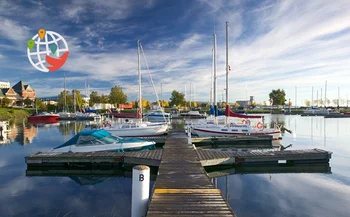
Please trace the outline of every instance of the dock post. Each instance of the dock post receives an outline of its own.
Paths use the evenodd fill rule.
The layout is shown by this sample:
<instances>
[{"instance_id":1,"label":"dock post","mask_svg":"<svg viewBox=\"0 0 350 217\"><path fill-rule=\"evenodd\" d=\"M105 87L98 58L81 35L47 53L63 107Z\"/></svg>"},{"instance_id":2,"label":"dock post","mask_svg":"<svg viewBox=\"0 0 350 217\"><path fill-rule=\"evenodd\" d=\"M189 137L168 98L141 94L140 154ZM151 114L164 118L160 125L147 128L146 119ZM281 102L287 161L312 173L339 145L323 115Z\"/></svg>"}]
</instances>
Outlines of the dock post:
<instances>
[{"instance_id":1,"label":"dock post","mask_svg":"<svg viewBox=\"0 0 350 217\"><path fill-rule=\"evenodd\" d=\"M189 126L187 126L188 142L188 145L192 144L191 137L191 127Z\"/></svg>"},{"instance_id":2,"label":"dock post","mask_svg":"<svg viewBox=\"0 0 350 217\"><path fill-rule=\"evenodd\" d=\"M132 198L131 217L141 217L146 215L149 198L150 175L150 168L147 166L143 165L133 166L132 181Z\"/></svg>"}]
</instances>

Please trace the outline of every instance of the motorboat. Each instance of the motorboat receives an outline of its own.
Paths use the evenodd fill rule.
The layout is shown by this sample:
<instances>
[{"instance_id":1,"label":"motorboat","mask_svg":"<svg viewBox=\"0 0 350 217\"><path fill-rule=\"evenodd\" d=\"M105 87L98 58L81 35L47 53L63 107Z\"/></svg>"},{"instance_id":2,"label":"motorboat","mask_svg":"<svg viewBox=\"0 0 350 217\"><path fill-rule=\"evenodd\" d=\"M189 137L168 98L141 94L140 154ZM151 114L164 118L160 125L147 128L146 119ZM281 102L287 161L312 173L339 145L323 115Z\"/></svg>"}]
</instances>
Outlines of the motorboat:
<instances>
[{"instance_id":1,"label":"motorboat","mask_svg":"<svg viewBox=\"0 0 350 217\"><path fill-rule=\"evenodd\" d=\"M85 130L80 132L64 144L53 149L52 152L89 152L112 151L124 152L126 151L149 150L155 148L155 142L149 140L138 138L123 138L116 136L112 135L111 133L104 130L98 129L100 130Z\"/></svg>"},{"instance_id":2,"label":"motorboat","mask_svg":"<svg viewBox=\"0 0 350 217\"><path fill-rule=\"evenodd\" d=\"M62 120L70 120L75 118L76 117L76 113L64 112L59 112L58 115L59 115L59 119Z\"/></svg>"},{"instance_id":3,"label":"motorboat","mask_svg":"<svg viewBox=\"0 0 350 217\"><path fill-rule=\"evenodd\" d=\"M28 117L28 121L32 123L44 122L45 123L55 123L59 117L59 115L57 114L55 114L44 112L40 113L36 113Z\"/></svg>"},{"instance_id":4,"label":"motorboat","mask_svg":"<svg viewBox=\"0 0 350 217\"><path fill-rule=\"evenodd\" d=\"M202 118L206 118L206 115L199 113L199 111L190 111L186 113L181 113L180 116L188 118L194 118L192 119L198 118L198 119Z\"/></svg>"},{"instance_id":5,"label":"motorboat","mask_svg":"<svg viewBox=\"0 0 350 217\"><path fill-rule=\"evenodd\" d=\"M94 113L87 113L77 112L76 115L76 119L79 120L99 120L101 119L101 115Z\"/></svg>"},{"instance_id":6,"label":"motorboat","mask_svg":"<svg viewBox=\"0 0 350 217\"><path fill-rule=\"evenodd\" d=\"M173 116L169 113L165 113L164 111L160 110L152 110L145 114L145 117L147 117L148 121L153 122L162 121L169 122L172 117Z\"/></svg>"},{"instance_id":7,"label":"motorboat","mask_svg":"<svg viewBox=\"0 0 350 217\"><path fill-rule=\"evenodd\" d=\"M330 114L330 111L329 110L325 108L311 107L309 108L303 112L303 116L314 115L312 116L317 116L317 115L321 116Z\"/></svg>"}]
</instances>

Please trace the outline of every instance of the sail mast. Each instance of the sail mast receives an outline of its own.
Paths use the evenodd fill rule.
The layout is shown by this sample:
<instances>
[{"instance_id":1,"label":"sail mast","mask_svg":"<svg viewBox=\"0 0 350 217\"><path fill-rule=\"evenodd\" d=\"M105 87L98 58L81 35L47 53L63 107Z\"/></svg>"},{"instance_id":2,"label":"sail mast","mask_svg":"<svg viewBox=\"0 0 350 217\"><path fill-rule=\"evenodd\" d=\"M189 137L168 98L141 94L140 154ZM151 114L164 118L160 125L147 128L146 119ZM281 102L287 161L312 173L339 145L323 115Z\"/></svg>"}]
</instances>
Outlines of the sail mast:
<instances>
[{"instance_id":1,"label":"sail mast","mask_svg":"<svg viewBox=\"0 0 350 217\"><path fill-rule=\"evenodd\" d=\"M66 109L66 84L65 71L64 74L64 110L63 110L65 113Z\"/></svg>"},{"instance_id":2,"label":"sail mast","mask_svg":"<svg viewBox=\"0 0 350 217\"><path fill-rule=\"evenodd\" d=\"M214 90L214 106L215 118L217 115L217 99L216 88L217 84L216 71L216 35L215 33L213 34L214 40L214 85L213 83L214 87L213 86Z\"/></svg>"},{"instance_id":3,"label":"sail mast","mask_svg":"<svg viewBox=\"0 0 350 217\"><path fill-rule=\"evenodd\" d=\"M228 60L228 22L226 22L226 108L228 105L228 96L229 98L228 93L229 93L228 90L228 75L229 71ZM226 119L225 120L227 125L228 121L228 117L226 115Z\"/></svg>"},{"instance_id":4,"label":"sail mast","mask_svg":"<svg viewBox=\"0 0 350 217\"><path fill-rule=\"evenodd\" d=\"M142 101L141 84L141 77L140 60L140 40L137 41L138 49L138 76L139 92L139 106L138 106L139 108L138 115L141 120L142 123Z\"/></svg>"},{"instance_id":5,"label":"sail mast","mask_svg":"<svg viewBox=\"0 0 350 217\"><path fill-rule=\"evenodd\" d=\"M211 78L211 82L210 97L210 105L214 104L213 103L213 76L214 68L213 70L214 64L214 52L212 48L212 67Z\"/></svg>"}]
</instances>

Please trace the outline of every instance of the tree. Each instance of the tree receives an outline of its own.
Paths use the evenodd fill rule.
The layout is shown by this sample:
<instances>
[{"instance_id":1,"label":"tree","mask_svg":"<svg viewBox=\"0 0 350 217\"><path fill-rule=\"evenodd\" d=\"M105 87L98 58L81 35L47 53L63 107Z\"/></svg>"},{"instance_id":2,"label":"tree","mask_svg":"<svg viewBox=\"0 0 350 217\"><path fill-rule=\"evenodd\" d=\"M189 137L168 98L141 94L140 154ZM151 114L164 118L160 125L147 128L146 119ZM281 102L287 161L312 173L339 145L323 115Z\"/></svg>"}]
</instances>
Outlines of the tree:
<instances>
[{"instance_id":1,"label":"tree","mask_svg":"<svg viewBox=\"0 0 350 217\"><path fill-rule=\"evenodd\" d=\"M5 96L1 101L1 105L6 107L10 105L11 101L10 99Z\"/></svg>"},{"instance_id":2,"label":"tree","mask_svg":"<svg viewBox=\"0 0 350 217\"><path fill-rule=\"evenodd\" d=\"M240 107L239 103L235 102L233 106L235 108L236 108Z\"/></svg>"},{"instance_id":3,"label":"tree","mask_svg":"<svg viewBox=\"0 0 350 217\"><path fill-rule=\"evenodd\" d=\"M101 97L99 96L97 91L92 91L90 95L89 105L90 107L94 105L96 103L101 103Z\"/></svg>"},{"instance_id":4,"label":"tree","mask_svg":"<svg viewBox=\"0 0 350 217\"><path fill-rule=\"evenodd\" d=\"M308 108L309 106L310 108L311 104L310 100L305 100L305 104Z\"/></svg>"},{"instance_id":5,"label":"tree","mask_svg":"<svg viewBox=\"0 0 350 217\"><path fill-rule=\"evenodd\" d=\"M67 110L67 108L71 107L73 103L73 101L72 97L69 92L70 91L64 90L66 91L62 91L59 95L57 104L58 108L62 108L62 110ZM66 97L66 101L65 99Z\"/></svg>"},{"instance_id":6,"label":"tree","mask_svg":"<svg viewBox=\"0 0 350 217\"><path fill-rule=\"evenodd\" d=\"M105 95L103 94L101 95L101 99L100 103L110 103L109 96L110 95Z\"/></svg>"},{"instance_id":7,"label":"tree","mask_svg":"<svg viewBox=\"0 0 350 217\"><path fill-rule=\"evenodd\" d=\"M171 95L170 102L171 100L170 105L173 106L184 106L186 102L185 100L185 96L184 94L179 92L175 90L174 89Z\"/></svg>"},{"instance_id":8,"label":"tree","mask_svg":"<svg viewBox=\"0 0 350 217\"><path fill-rule=\"evenodd\" d=\"M169 102L164 100L160 100L160 103L161 107L165 108L168 107L169 107Z\"/></svg>"},{"instance_id":9,"label":"tree","mask_svg":"<svg viewBox=\"0 0 350 217\"><path fill-rule=\"evenodd\" d=\"M73 100L72 104L74 105L74 98L75 100L75 105L79 108L81 108L85 102L82 96L80 91L78 90L72 90L72 94L71 99Z\"/></svg>"},{"instance_id":10,"label":"tree","mask_svg":"<svg viewBox=\"0 0 350 217\"><path fill-rule=\"evenodd\" d=\"M32 105L32 103L33 101L28 97L23 101L26 106L28 106Z\"/></svg>"},{"instance_id":11,"label":"tree","mask_svg":"<svg viewBox=\"0 0 350 217\"><path fill-rule=\"evenodd\" d=\"M40 100L41 99L35 98L34 102L35 106L35 108L41 110L41 111L45 111L47 110L47 106Z\"/></svg>"},{"instance_id":12,"label":"tree","mask_svg":"<svg viewBox=\"0 0 350 217\"><path fill-rule=\"evenodd\" d=\"M127 101L127 95L123 92L122 87L118 86L115 86L111 88L111 91L109 97L109 102L112 104L125 104Z\"/></svg>"},{"instance_id":13,"label":"tree","mask_svg":"<svg viewBox=\"0 0 350 217\"><path fill-rule=\"evenodd\" d=\"M284 105L286 100L285 101L285 96L286 96L285 92L282 88L282 90L280 89L276 89L278 90L272 90L272 91L269 95L270 99L273 99L273 105Z\"/></svg>"},{"instance_id":14,"label":"tree","mask_svg":"<svg viewBox=\"0 0 350 217\"><path fill-rule=\"evenodd\" d=\"M142 107L144 108L148 108L149 110L150 106L150 103L147 99L143 98L142 99Z\"/></svg>"}]
</instances>

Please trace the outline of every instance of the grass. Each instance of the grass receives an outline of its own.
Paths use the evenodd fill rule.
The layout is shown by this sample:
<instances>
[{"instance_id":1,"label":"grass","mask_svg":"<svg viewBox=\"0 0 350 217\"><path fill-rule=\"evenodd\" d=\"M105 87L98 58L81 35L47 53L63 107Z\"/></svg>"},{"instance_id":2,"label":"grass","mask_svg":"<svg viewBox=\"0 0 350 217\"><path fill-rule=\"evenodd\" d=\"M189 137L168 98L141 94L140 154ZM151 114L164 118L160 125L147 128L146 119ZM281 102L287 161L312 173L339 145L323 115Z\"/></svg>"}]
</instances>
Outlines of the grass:
<instances>
[{"instance_id":1,"label":"grass","mask_svg":"<svg viewBox=\"0 0 350 217\"><path fill-rule=\"evenodd\" d=\"M0 108L0 119L3 120L9 120L24 119L31 115L34 111L34 109L30 108Z\"/></svg>"}]
</instances>

